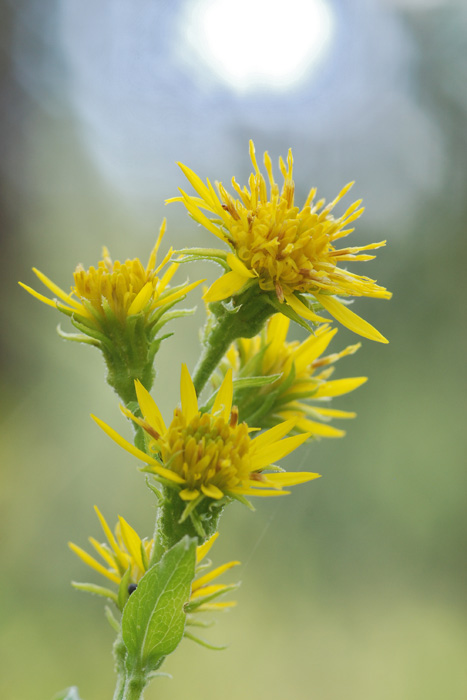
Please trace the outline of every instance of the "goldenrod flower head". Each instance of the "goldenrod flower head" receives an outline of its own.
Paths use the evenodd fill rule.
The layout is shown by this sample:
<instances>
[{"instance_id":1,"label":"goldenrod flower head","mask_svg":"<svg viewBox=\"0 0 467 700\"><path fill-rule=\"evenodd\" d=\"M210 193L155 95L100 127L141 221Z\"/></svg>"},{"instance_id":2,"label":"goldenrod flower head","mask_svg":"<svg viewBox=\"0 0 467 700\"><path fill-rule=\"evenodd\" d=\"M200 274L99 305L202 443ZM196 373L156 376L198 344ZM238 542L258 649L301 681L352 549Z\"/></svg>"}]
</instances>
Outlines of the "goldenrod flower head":
<instances>
[{"instance_id":1,"label":"goldenrod flower head","mask_svg":"<svg viewBox=\"0 0 467 700\"><path fill-rule=\"evenodd\" d=\"M150 388L154 378L154 357L162 341L168 335L156 337L164 325L173 318L191 313L185 310L171 310L173 306L184 298L188 292L200 283L182 284L171 288L169 284L179 265L174 262L159 276L161 270L168 262L173 252L171 248L160 264L156 263L157 254L165 229L165 219L146 267L138 259L112 262L107 248L103 248L103 259L97 265L86 270L79 264L74 274L74 284L69 295L42 273L33 268L36 275L55 296L53 300L20 283L34 297L70 317L72 324L81 332L77 334L66 333L59 329L60 335L67 339L94 345L102 351L108 368L107 381L127 404L136 400L133 380L137 378Z\"/></svg>"},{"instance_id":2,"label":"goldenrod flower head","mask_svg":"<svg viewBox=\"0 0 467 700\"><path fill-rule=\"evenodd\" d=\"M69 547L82 561L110 581L118 586L118 593L111 589L84 583L72 583L76 588L97 594L112 599L122 610L128 598L148 569L155 540L142 539L126 520L120 516L113 533L97 506L94 507L107 540L104 544L92 537L88 538L90 543L99 556L100 561L75 544L70 542ZM234 606L236 602L212 602L218 596L232 589L233 585L211 583L217 578L241 562L231 561L199 577L200 572L209 567L211 563L204 561L218 535L218 532L196 550L196 571L198 575L193 582L190 603L190 612L201 612L209 610L218 610Z\"/></svg>"},{"instance_id":3,"label":"goldenrod flower head","mask_svg":"<svg viewBox=\"0 0 467 700\"><path fill-rule=\"evenodd\" d=\"M159 307L171 305L200 282L172 290L167 287L178 267L176 263L171 264L161 278L158 274L168 261L173 253L171 248L160 264L156 266L157 253L167 224L164 219L158 238L145 269L139 259L113 262L107 248L103 247L103 258L96 268L92 266L86 271L80 263L74 273L74 285L68 294L37 269L33 268L34 272L41 281L57 298L49 299L21 282L21 286L38 299L48 305L54 307L87 325L92 324L105 333L107 325L116 318L123 325L128 318L143 313L148 320Z\"/></svg>"},{"instance_id":4,"label":"goldenrod flower head","mask_svg":"<svg viewBox=\"0 0 467 700\"><path fill-rule=\"evenodd\" d=\"M146 470L165 483L178 491L181 499L189 503L189 513L204 500L218 501L226 496L234 497L255 496L275 496L287 493L282 487L303 483L320 475L306 472L292 472L262 473L265 468L275 468L273 463L290 453L307 440L308 434L282 438L294 428L295 420L287 420L252 439L249 434L250 428L244 423L238 423L238 410L232 406L233 387L231 370L227 373L210 410L203 412L199 409L195 390L188 369L183 364L181 376L181 407L175 409L171 423L166 427L157 405L142 384L136 381L136 392L142 417L135 416L126 407L121 407L123 412L145 431L147 453L136 448L98 418L92 417L106 433L122 447L148 465Z\"/></svg>"},{"instance_id":5,"label":"goldenrod flower head","mask_svg":"<svg viewBox=\"0 0 467 700\"><path fill-rule=\"evenodd\" d=\"M336 242L354 231L348 226L362 214L361 200L356 201L340 216L335 218L332 213L335 206L348 191L353 183L346 185L334 200L326 205L324 199L315 202L316 188L311 189L302 210L294 203L293 158L289 149L286 165L281 157L279 163L284 182L281 191L274 179L270 157L265 152L264 161L269 183L269 195L266 181L257 163L253 142L250 140L250 155L254 170L249 178L248 187L241 188L233 177L231 184L237 196L232 196L221 183L217 183L217 193L208 179L206 186L195 173L183 164L178 164L199 196L190 196L181 189L182 197L167 201L182 201L193 219L202 225L232 249L225 258L230 270L213 284L205 295L205 300L211 302L224 300L237 294L253 284L258 284L261 290L273 293L281 303L285 303L300 316L314 322L321 321L305 302L312 300L318 302L341 323L360 335L382 342L387 342L380 333L341 302L334 295L390 298L391 294L373 280L338 267L341 262L370 260L375 257L364 252L384 246L386 241L357 247L335 248Z\"/></svg>"},{"instance_id":6,"label":"goldenrod flower head","mask_svg":"<svg viewBox=\"0 0 467 700\"><path fill-rule=\"evenodd\" d=\"M329 425L327 421L333 418L354 418L356 413L329 408L326 404L331 398L348 393L362 385L367 378L363 377L329 380L335 369L334 363L342 357L357 351L361 343L349 346L340 352L322 356L338 329L332 329L326 324L319 326L316 331L303 342L286 340L290 321L280 313L271 318L262 334L250 339L239 339L230 348L220 368L220 373L224 373L233 368L235 378L245 379L249 376L278 377L273 383L260 386L256 390L240 389L235 395L242 417L263 427L276 424L281 421L292 419L296 421L294 430L310 433L311 437L342 437L346 432Z\"/></svg>"}]
</instances>

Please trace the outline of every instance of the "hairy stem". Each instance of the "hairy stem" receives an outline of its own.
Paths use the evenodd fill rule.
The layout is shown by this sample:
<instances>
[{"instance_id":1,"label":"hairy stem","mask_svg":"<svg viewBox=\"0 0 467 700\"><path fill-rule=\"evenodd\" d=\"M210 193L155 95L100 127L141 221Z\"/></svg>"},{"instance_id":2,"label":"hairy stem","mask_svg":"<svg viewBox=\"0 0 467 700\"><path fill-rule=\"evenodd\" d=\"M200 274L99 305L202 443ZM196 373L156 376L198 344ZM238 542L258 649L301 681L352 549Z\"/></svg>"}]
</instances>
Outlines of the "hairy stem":
<instances>
[{"instance_id":1,"label":"hairy stem","mask_svg":"<svg viewBox=\"0 0 467 700\"><path fill-rule=\"evenodd\" d=\"M232 342L239 338L250 338L258 334L262 329L267 319L275 313L275 309L269 302L267 296L259 294L256 286L249 289L231 302L230 306L217 302L210 304L210 308L215 318L214 322L209 320L206 328L203 351L194 372L193 381L198 397Z\"/></svg>"}]
</instances>

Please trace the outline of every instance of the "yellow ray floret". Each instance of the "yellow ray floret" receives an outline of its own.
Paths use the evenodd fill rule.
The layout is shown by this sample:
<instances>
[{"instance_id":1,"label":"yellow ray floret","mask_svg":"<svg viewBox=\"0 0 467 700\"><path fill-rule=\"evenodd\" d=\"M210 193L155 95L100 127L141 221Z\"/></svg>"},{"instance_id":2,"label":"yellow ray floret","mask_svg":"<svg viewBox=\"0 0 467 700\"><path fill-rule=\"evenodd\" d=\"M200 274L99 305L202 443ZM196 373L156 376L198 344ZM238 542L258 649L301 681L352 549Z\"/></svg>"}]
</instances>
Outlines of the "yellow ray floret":
<instances>
[{"instance_id":1,"label":"yellow ray floret","mask_svg":"<svg viewBox=\"0 0 467 700\"><path fill-rule=\"evenodd\" d=\"M329 408L330 399L352 392L366 381L366 377L358 377L330 380L335 364L339 359L356 351L361 344L350 345L339 353L325 354L330 343L338 331L325 324L321 325L303 342L286 340L291 320L281 314L277 314L270 318L262 334L250 339L238 339L229 349L214 379L214 383L219 382L219 377L232 371L235 378L247 378L249 370L252 376L278 376L275 382L258 387L253 398L249 397L245 405L241 404L242 395L238 397L240 415L247 422L257 420L262 427L283 421L291 420L295 431L308 432L313 437L342 437L345 432L328 424L331 418L354 418L356 413Z\"/></svg>"},{"instance_id":2,"label":"yellow ray floret","mask_svg":"<svg viewBox=\"0 0 467 700\"><path fill-rule=\"evenodd\" d=\"M169 260L173 252L171 248L160 265L156 264L157 253L167 224L164 219L158 238L145 269L139 259L113 262L106 247L103 248L103 258L98 264L97 268L91 266L87 271L79 264L74 272L74 285L68 294L37 269L33 268L34 273L55 298L49 299L21 282L23 288L45 304L55 307L67 314L83 319L100 328L110 314L121 323L130 317L143 312L147 318L161 307L176 301L200 283L199 281L170 291L169 284L178 267L177 263L172 263L160 278L159 273Z\"/></svg>"},{"instance_id":3,"label":"yellow ray floret","mask_svg":"<svg viewBox=\"0 0 467 700\"><path fill-rule=\"evenodd\" d=\"M241 292L247 284L257 283L262 291L274 293L280 302L288 305L301 316L314 322L318 320L316 314L296 294L310 295L341 323L362 336L382 342L388 342L375 328L352 312L334 296L390 298L391 294L372 279L348 271L339 265L344 262L370 260L375 257L364 252L386 245L384 241L363 246L336 248L336 242L355 230L348 227L364 213L360 200L353 202L341 216L334 218L332 211L354 183L347 184L334 200L326 205L324 200L315 201L316 189L311 190L301 210L294 201L293 160L290 150L285 164L281 157L279 163L284 182L281 191L274 179L271 161L267 152L263 155L270 190L256 160L254 145L250 140L250 155L254 170L249 179L249 187L242 188L232 178L233 196L218 182L216 192L209 181L206 186L193 171L180 163L180 167L198 196L192 196L181 190L182 196L167 201L179 201L184 204L193 219L230 246L232 252L226 258L231 270L215 281L205 295L205 300L211 302L224 300Z\"/></svg>"},{"instance_id":4,"label":"yellow ray floret","mask_svg":"<svg viewBox=\"0 0 467 700\"><path fill-rule=\"evenodd\" d=\"M95 509L108 542L101 543L90 537L90 542L101 558L102 562L90 555L80 547L70 542L69 547L85 564L115 584L120 585L124 576L128 586L137 585L148 569L154 544L154 540L141 539L134 529L120 515L113 533L96 505ZM191 601L196 601L197 607L193 612L230 607L236 603L203 603L202 598L208 595L211 602L212 593L218 594L229 590L233 587L227 584L211 583L224 573L241 562L232 561L214 569L208 573L204 573L209 563L203 563L207 555L218 536L218 532L196 549L196 574L203 570L203 575L197 575L192 584ZM107 592L111 599L118 603L117 594L109 589L100 589ZM76 584L78 588L86 590L94 590L91 588L86 589L86 584Z\"/></svg>"},{"instance_id":5,"label":"yellow ray floret","mask_svg":"<svg viewBox=\"0 0 467 700\"><path fill-rule=\"evenodd\" d=\"M123 406L122 411L145 431L147 454L137 449L99 419L94 419L115 442L148 465L145 469L178 490L180 498L185 501L201 500L205 498L218 500L224 497L245 494L264 496L286 494L282 487L301 483L317 478L318 474L306 472L290 472L285 480L283 474L263 474L264 470L293 451L309 437L307 433L284 438L294 427L296 420L288 420L252 439L249 434L250 429L246 423L238 423L238 411L232 405L233 387L231 371L227 372L210 412L200 412L192 380L186 366L182 366L181 379L181 408L176 408L171 424L166 428L153 399L140 383L136 381L138 398L143 418L134 415Z\"/></svg>"}]
</instances>

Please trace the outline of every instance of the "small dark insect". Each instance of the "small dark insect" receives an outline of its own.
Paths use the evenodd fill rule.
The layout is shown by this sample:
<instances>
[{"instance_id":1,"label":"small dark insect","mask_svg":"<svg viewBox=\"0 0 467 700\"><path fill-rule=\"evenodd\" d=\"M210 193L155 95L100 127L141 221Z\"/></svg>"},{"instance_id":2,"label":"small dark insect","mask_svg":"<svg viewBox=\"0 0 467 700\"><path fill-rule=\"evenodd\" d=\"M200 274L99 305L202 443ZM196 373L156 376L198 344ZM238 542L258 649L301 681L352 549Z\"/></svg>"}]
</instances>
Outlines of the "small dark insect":
<instances>
[{"instance_id":1,"label":"small dark insect","mask_svg":"<svg viewBox=\"0 0 467 700\"><path fill-rule=\"evenodd\" d=\"M131 583L133 584L129 584L128 589L128 594L130 595L136 590L137 586L137 584Z\"/></svg>"}]
</instances>

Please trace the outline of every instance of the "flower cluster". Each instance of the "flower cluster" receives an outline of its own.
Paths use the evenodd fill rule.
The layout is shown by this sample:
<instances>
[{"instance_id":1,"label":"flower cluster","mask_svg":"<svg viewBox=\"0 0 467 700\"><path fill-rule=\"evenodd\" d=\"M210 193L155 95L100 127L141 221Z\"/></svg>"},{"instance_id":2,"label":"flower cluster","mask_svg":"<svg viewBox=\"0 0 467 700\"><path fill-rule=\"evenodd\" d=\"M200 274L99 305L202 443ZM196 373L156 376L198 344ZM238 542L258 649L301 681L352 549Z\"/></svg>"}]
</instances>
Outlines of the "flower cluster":
<instances>
[{"instance_id":1,"label":"flower cluster","mask_svg":"<svg viewBox=\"0 0 467 700\"><path fill-rule=\"evenodd\" d=\"M234 402L239 408L241 419L264 428L273 426L282 421L291 419L295 420L294 431L309 432L311 437L342 437L346 432L329 425L329 420L354 418L356 413L328 407L330 399L350 392L362 385L368 378L358 377L330 380L337 360L358 350L360 343L349 346L341 352L323 356L337 331L324 324L318 327L315 333L302 342L296 341L286 342L290 323L289 318L277 313L269 321L261 334L251 339L239 339L231 346L212 381L215 386L232 367L238 388L234 393ZM242 388L248 377L270 377L272 381L258 387L256 392L251 392L248 387Z\"/></svg>"},{"instance_id":2,"label":"flower cluster","mask_svg":"<svg viewBox=\"0 0 467 700\"><path fill-rule=\"evenodd\" d=\"M122 399L121 409L135 431L132 443L98 417L91 417L114 442L141 462L148 486L157 499L157 515L153 539L144 539L120 516L113 533L99 510L95 508L107 541L88 538L95 555L70 542L69 547L82 561L112 584L74 583L74 587L112 600L121 614L119 621L108 611L108 618L117 633L114 651L118 680L114 698L141 698L146 685L184 636L209 646L187 631L187 626L197 624L194 613L231 607L234 602L218 602L217 598L236 587L216 580L239 562L232 561L211 570L206 557L218 535L219 521L224 508L234 499L252 508L249 497L275 497L291 493L288 488L320 477L312 471L285 471L278 463L310 439L343 437L344 431L330 424L333 419L352 419L356 413L331 407L330 401L361 386L367 377L333 378L336 361L357 351L360 343L326 355L337 330L320 313L327 314L361 336L387 343L379 331L348 308L352 297L390 298L391 294L373 280L345 269L348 262L372 260L371 252L386 242L339 248L339 241L352 232L351 224L364 212L359 199L337 217L333 211L352 185L347 185L327 206L312 188L301 209L296 205L292 153L279 163L284 185L277 185L268 153L264 154L265 177L257 164L253 142L249 142L253 171L243 188L232 178L233 195L219 182L215 188L184 165L180 165L197 196L183 192L172 201L182 201L192 218L226 245L221 249L188 248L174 252L171 247L159 265L156 258L165 230L165 220L146 266L137 259L113 262L106 247L96 268L77 266L71 291L67 293L38 270L33 271L55 298L49 298L22 283L31 295L69 317L78 334L59 332L64 338L93 345L101 349L108 368L107 380ZM184 363L181 368L180 399L167 423L150 392L155 376L154 359L163 337L159 333L167 322L190 312L174 308L201 281L170 286L180 263L208 259L220 264L224 272L204 294L208 317L201 339L201 352L192 377ZM287 340L291 320L308 331L305 340Z\"/></svg>"},{"instance_id":3,"label":"flower cluster","mask_svg":"<svg viewBox=\"0 0 467 700\"><path fill-rule=\"evenodd\" d=\"M75 588L110 599L122 610L131 594L136 590L141 579L150 567L151 557L155 540L142 539L123 517L119 517L113 533L98 507L94 507L106 538L107 542L101 543L93 537L89 537L89 542L100 557L100 561L77 545L70 542L69 547L84 563L117 586L117 590L89 583L72 582ZM211 563L206 557L218 536L217 532L206 542L196 548L196 576L192 584L187 625L196 624L191 615L198 613L226 610L236 605L236 601L220 602L216 599L237 587L238 584L213 583L217 578L241 562L231 561L206 572L211 567ZM191 638L197 640L191 635L185 634Z\"/></svg>"},{"instance_id":4,"label":"flower cluster","mask_svg":"<svg viewBox=\"0 0 467 700\"><path fill-rule=\"evenodd\" d=\"M326 205L324 198L315 202L316 188L311 189L301 210L294 202L293 159L290 150L286 164L280 158L280 168L284 181L281 191L274 179L270 157L265 152L264 162L269 182L269 196L266 181L258 166L253 143L250 140L250 155L254 170L249 179L249 187L241 187L233 177L232 186L237 196L232 196L220 182L217 186L217 193L208 179L206 185L187 165L179 165L198 196L190 195L180 189L182 196L167 201L181 201L194 219L230 247L230 253L211 251L192 253L202 257L224 260L229 271L215 282L205 294L205 300L209 302L221 301L234 297L253 285L268 294L272 304L275 296L282 306L277 307L288 316L292 312L315 323L322 320L310 306L310 301L316 302L341 323L362 336L381 342L388 342L381 334L334 296L363 296L389 299L392 295L372 279L350 272L338 266L343 262L366 261L375 257L365 252L385 245L385 241L364 246L336 248L335 243L355 230L348 226L363 214L360 200L356 201L340 216L335 218L331 212L354 183L347 184L332 202Z\"/></svg>"},{"instance_id":5,"label":"flower cluster","mask_svg":"<svg viewBox=\"0 0 467 700\"><path fill-rule=\"evenodd\" d=\"M126 403L134 400L134 379L138 378L148 387L152 386L154 357L164 336L157 338L157 334L168 321L178 316L186 315L187 311L169 311L173 306L184 298L188 292L200 283L182 284L171 288L170 283L179 265L172 262L163 274L158 276L173 254L172 247L158 266L157 255L166 227L165 219L145 268L139 259L112 262L107 247L103 247L103 258L95 269L92 265L87 271L79 264L74 273L74 285L68 294L37 269L33 269L38 278L56 296L52 300L20 282L21 286L37 299L67 315L81 334L70 334L59 329L60 335L66 339L94 345L102 351L109 370L108 381Z\"/></svg>"},{"instance_id":6,"label":"flower cluster","mask_svg":"<svg viewBox=\"0 0 467 700\"><path fill-rule=\"evenodd\" d=\"M145 432L146 452L139 450L101 420L93 416L98 425L118 444L147 465L146 470L178 493L179 497L190 504L186 511L187 516L206 499L221 500L226 496L231 498L250 496L275 496L289 493L284 487L306 482L319 476L313 473L276 471L265 475L264 469L275 469L274 463L294 450L307 439L308 433L285 438L295 425L296 420L287 420L252 439L249 434L251 429L246 423L238 423L238 411L232 404L233 391L232 372L228 371L218 390L211 410L203 412L199 409L196 393L188 369L183 364L181 376L181 407L175 409L172 421L167 427L155 402L141 383L136 382L136 392L142 417L135 415L123 406L121 410Z\"/></svg>"}]
</instances>

